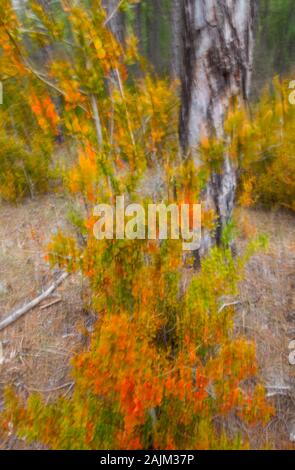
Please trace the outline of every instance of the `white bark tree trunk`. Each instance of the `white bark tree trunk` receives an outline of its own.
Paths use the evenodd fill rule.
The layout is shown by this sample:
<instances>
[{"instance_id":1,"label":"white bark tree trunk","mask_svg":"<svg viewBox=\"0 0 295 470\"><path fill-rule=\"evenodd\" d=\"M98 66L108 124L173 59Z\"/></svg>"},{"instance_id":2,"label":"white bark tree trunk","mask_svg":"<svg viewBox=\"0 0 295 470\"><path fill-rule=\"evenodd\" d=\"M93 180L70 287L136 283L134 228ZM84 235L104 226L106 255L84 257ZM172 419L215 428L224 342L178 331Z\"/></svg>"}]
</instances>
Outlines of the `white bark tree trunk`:
<instances>
[{"instance_id":1,"label":"white bark tree trunk","mask_svg":"<svg viewBox=\"0 0 295 470\"><path fill-rule=\"evenodd\" d=\"M198 157L198 144L203 136L214 136L221 138L223 134L224 121L231 98L237 95L246 101L249 93L251 75L253 43L253 29L256 5L256 0L183 0L183 53L182 104L180 124L180 137L183 150L186 154L191 152L195 158L196 164L200 163ZM234 203L236 184L236 172L233 164L225 154L223 168L221 174L212 174L204 195L204 199L207 206L214 209L218 218L218 226L213 241L219 243L223 229L231 217ZM202 250L206 250L212 242L212 235L206 234L204 237Z\"/></svg>"},{"instance_id":2,"label":"white bark tree trunk","mask_svg":"<svg viewBox=\"0 0 295 470\"><path fill-rule=\"evenodd\" d=\"M124 20L124 16L120 8L120 0L103 0L102 4L106 10L108 17L108 24L112 32L119 42L124 42L125 30Z\"/></svg>"}]
</instances>

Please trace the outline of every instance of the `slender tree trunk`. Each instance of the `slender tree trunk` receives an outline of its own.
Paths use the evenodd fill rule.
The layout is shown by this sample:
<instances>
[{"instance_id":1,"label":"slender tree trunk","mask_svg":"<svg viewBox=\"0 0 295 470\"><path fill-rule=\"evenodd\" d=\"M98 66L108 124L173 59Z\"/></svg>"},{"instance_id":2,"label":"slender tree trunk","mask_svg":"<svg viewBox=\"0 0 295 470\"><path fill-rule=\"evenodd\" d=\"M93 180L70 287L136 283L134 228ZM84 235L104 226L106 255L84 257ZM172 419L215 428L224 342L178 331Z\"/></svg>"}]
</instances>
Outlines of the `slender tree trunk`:
<instances>
[{"instance_id":1,"label":"slender tree trunk","mask_svg":"<svg viewBox=\"0 0 295 470\"><path fill-rule=\"evenodd\" d=\"M148 8L147 18L148 46L148 56L150 63L152 63L158 73L161 69L163 61L163 57L161 55L161 41L160 34L161 22L161 18L163 14L163 9L161 6L161 0L148 0L149 3Z\"/></svg>"},{"instance_id":2,"label":"slender tree trunk","mask_svg":"<svg viewBox=\"0 0 295 470\"><path fill-rule=\"evenodd\" d=\"M125 26L124 15L122 11L118 8L120 4L120 0L103 0L103 5L106 9L109 20L109 26L112 32L119 42L122 43L124 42L125 34Z\"/></svg>"},{"instance_id":3,"label":"slender tree trunk","mask_svg":"<svg viewBox=\"0 0 295 470\"><path fill-rule=\"evenodd\" d=\"M181 16L181 1L177 0L172 0L171 11L171 74L172 78L180 78L181 53L181 21L182 23Z\"/></svg>"},{"instance_id":4,"label":"slender tree trunk","mask_svg":"<svg viewBox=\"0 0 295 470\"><path fill-rule=\"evenodd\" d=\"M180 137L183 150L185 154L192 153L197 166L200 162L198 156L198 145L202 136L215 136L219 138L223 138L223 123L232 97L239 96L246 101L249 93L251 75L253 43L253 29L256 0L182 0L183 29L183 63L182 86L182 104L180 124ZM233 163L225 154L222 171L211 175L204 196L204 200L206 207L214 209L218 218L218 227L212 241L212 235L204 234L201 252L206 250L212 242L220 242L222 231L231 218L234 202L236 186L236 173Z\"/></svg>"},{"instance_id":5,"label":"slender tree trunk","mask_svg":"<svg viewBox=\"0 0 295 470\"><path fill-rule=\"evenodd\" d=\"M139 44L139 48L141 54L143 50L143 40L142 21L142 5L140 1L140 3L134 5L135 15L134 26L136 37L138 38Z\"/></svg>"}]
</instances>

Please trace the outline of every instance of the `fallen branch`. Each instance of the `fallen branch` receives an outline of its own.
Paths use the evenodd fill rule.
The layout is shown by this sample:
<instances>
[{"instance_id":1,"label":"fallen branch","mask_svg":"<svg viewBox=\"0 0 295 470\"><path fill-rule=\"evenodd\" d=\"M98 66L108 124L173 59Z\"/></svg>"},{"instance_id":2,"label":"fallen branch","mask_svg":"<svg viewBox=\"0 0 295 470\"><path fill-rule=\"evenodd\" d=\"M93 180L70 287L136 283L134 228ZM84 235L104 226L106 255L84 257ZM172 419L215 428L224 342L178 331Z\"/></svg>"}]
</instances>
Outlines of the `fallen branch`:
<instances>
[{"instance_id":1,"label":"fallen branch","mask_svg":"<svg viewBox=\"0 0 295 470\"><path fill-rule=\"evenodd\" d=\"M239 305L243 303L240 301L233 301L235 302L227 303L224 304L219 308L218 313L219 314L226 308Z\"/></svg>"},{"instance_id":2,"label":"fallen branch","mask_svg":"<svg viewBox=\"0 0 295 470\"><path fill-rule=\"evenodd\" d=\"M0 331L4 329L8 326L13 323L29 311L35 307L39 304L51 294L69 275L69 273L63 273L60 277L47 288L44 292L34 299L22 307L8 315L5 319L0 322Z\"/></svg>"},{"instance_id":3,"label":"fallen branch","mask_svg":"<svg viewBox=\"0 0 295 470\"><path fill-rule=\"evenodd\" d=\"M291 391L291 387L289 386L282 385L280 386L268 386L266 387L267 391L267 395L266 395L268 398L277 396L282 395L286 395Z\"/></svg>"},{"instance_id":4,"label":"fallen branch","mask_svg":"<svg viewBox=\"0 0 295 470\"><path fill-rule=\"evenodd\" d=\"M30 392L43 393L49 393L63 389L68 387L71 389L75 384L76 383L72 381L59 386L53 387L54 388L41 389L29 387L28 388L25 384L24 387L25 389Z\"/></svg>"}]
</instances>

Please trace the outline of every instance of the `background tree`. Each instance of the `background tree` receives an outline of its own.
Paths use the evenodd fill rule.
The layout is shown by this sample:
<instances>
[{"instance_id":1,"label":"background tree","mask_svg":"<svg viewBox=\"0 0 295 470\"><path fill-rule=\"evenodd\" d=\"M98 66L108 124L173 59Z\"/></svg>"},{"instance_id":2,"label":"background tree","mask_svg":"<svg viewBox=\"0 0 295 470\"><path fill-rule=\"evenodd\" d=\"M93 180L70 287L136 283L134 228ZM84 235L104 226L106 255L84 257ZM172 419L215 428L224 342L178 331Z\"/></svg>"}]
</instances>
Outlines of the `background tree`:
<instances>
[{"instance_id":1,"label":"background tree","mask_svg":"<svg viewBox=\"0 0 295 470\"><path fill-rule=\"evenodd\" d=\"M107 20L112 31L115 36L120 42L124 42L125 32L125 18L124 14L120 8L120 0L103 0L103 5L106 10L107 14Z\"/></svg>"},{"instance_id":2,"label":"background tree","mask_svg":"<svg viewBox=\"0 0 295 470\"><path fill-rule=\"evenodd\" d=\"M260 0L259 5L258 24L255 43L253 86L254 96L256 97L264 86L270 83L273 76L278 75L283 76L289 73L293 66L293 60L295 53L295 15L294 4L292 0Z\"/></svg>"},{"instance_id":3,"label":"background tree","mask_svg":"<svg viewBox=\"0 0 295 470\"><path fill-rule=\"evenodd\" d=\"M175 78L179 78L180 74L180 69L182 52L181 45L181 28L182 24L181 19L181 14L182 10L181 6L181 2L176 0L172 0L171 13L171 76Z\"/></svg>"}]
</instances>

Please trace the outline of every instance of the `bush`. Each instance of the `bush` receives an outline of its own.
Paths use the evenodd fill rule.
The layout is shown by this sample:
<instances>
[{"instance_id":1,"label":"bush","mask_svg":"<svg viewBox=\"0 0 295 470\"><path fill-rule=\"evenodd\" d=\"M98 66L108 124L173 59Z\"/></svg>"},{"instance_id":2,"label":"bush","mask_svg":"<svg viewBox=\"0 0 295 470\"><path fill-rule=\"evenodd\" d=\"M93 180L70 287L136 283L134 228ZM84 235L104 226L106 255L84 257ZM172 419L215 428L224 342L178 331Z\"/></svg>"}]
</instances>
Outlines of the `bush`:
<instances>
[{"instance_id":1,"label":"bush","mask_svg":"<svg viewBox=\"0 0 295 470\"><path fill-rule=\"evenodd\" d=\"M246 121L245 126L249 126L247 138L242 143L240 150L242 155L241 166L240 195L240 202L245 205L261 204L267 208L282 207L295 211L295 143L294 139L295 123L295 106L289 102L290 90L288 80L282 82L276 78L270 91L265 91L260 100L253 110L253 118L251 122Z\"/></svg>"},{"instance_id":2,"label":"bush","mask_svg":"<svg viewBox=\"0 0 295 470\"><path fill-rule=\"evenodd\" d=\"M10 390L6 392L6 408L2 416L2 430L15 425L14 431L29 442L38 441L53 449L208 449L247 448L248 444L245 423L252 426L265 425L273 410L265 398L265 391L258 379L254 344L241 337L235 337L233 330L234 307L221 305L223 296L237 295L237 285L243 274L243 267L253 247L241 258L233 259L231 250L214 248L208 257L203 260L201 270L194 275L188 288L182 293L179 282L182 270L181 243L168 241L160 246L155 242L135 241L107 241L97 244L90 233L86 248L79 249L74 240L58 233L50 246L50 261L72 270L80 269L89 278L96 310L100 312L89 350L80 353L72 360L75 389L71 398L61 398L47 405L39 395L31 395L26 404ZM235 434L229 431L232 418L237 426Z\"/></svg>"},{"instance_id":3,"label":"bush","mask_svg":"<svg viewBox=\"0 0 295 470\"><path fill-rule=\"evenodd\" d=\"M50 149L44 138L42 145L37 142L33 142L30 150L27 150L24 143L20 140L3 133L0 137L0 195L4 200L14 202L28 195L32 196L36 193L45 192L48 190L48 182L50 155Z\"/></svg>"}]
</instances>

